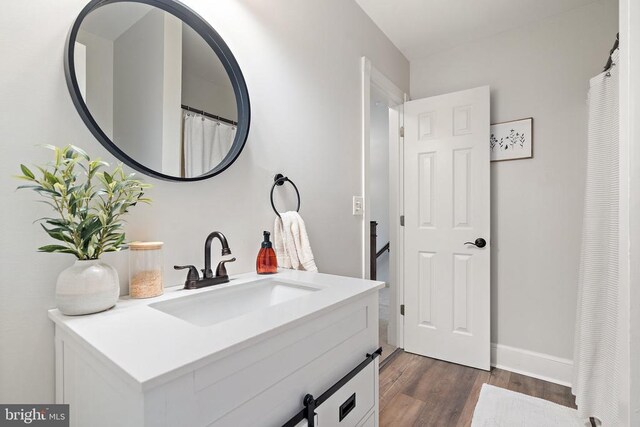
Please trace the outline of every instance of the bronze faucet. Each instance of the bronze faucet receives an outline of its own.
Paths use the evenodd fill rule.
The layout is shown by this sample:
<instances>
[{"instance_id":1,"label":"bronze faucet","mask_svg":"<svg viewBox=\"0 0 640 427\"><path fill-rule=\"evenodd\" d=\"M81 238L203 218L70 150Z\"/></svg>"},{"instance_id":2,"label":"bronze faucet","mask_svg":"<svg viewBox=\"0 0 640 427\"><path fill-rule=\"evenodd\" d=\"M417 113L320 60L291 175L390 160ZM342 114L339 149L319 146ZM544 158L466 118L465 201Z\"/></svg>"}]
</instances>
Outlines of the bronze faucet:
<instances>
[{"instance_id":1,"label":"bronze faucet","mask_svg":"<svg viewBox=\"0 0 640 427\"><path fill-rule=\"evenodd\" d=\"M201 279L195 266L191 265L179 266L174 266L175 270L184 269L189 269L185 283L185 289L196 289L228 282L229 280L225 265L226 263L236 261L235 257L227 260L223 260L217 265L215 277L211 268L211 244L214 238L220 240L222 247L221 255L223 256L232 254L226 238L221 232L215 231L209 234L205 242L205 267L202 271L203 275Z\"/></svg>"}]
</instances>

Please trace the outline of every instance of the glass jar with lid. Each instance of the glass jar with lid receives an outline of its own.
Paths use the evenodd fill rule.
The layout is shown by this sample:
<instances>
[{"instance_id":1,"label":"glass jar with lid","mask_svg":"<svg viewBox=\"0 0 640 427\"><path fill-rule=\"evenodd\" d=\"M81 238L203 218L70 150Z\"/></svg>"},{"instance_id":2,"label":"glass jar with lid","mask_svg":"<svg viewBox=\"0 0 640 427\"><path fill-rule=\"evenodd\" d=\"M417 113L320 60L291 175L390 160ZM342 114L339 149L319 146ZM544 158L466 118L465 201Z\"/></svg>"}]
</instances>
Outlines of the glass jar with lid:
<instances>
[{"instance_id":1,"label":"glass jar with lid","mask_svg":"<svg viewBox=\"0 0 640 427\"><path fill-rule=\"evenodd\" d=\"M130 253L129 258L129 294L131 298L148 298L162 295L164 290L163 277L163 263L162 250L163 242L133 242L129 244Z\"/></svg>"}]
</instances>

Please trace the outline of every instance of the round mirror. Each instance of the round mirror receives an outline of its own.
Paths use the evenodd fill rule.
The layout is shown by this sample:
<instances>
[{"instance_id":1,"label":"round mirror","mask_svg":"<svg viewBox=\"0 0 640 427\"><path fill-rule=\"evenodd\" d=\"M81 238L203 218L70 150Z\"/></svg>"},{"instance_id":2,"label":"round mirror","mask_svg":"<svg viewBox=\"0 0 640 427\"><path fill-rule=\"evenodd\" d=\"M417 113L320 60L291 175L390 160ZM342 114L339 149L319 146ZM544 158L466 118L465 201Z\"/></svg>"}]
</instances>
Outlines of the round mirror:
<instances>
[{"instance_id":1,"label":"round mirror","mask_svg":"<svg viewBox=\"0 0 640 427\"><path fill-rule=\"evenodd\" d=\"M250 112L248 93L244 79L235 58L223 40L212 27L192 10L175 0L92 0L80 13L69 33L65 53L65 74L73 101L80 115L95 137L113 154L128 165L145 174L168 180L190 181L205 179L219 174L234 162L244 147L249 130Z\"/></svg>"}]
</instances>

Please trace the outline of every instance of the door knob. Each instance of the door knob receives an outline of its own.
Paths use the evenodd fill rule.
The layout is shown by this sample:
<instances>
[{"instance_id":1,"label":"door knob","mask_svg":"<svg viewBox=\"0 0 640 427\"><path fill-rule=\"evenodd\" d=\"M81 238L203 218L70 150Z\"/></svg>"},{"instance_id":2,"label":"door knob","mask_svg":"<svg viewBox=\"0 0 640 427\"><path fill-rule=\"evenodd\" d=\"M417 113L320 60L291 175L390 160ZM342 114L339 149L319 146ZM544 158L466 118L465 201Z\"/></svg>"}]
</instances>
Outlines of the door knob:
<instances>
[{"instance_id":1,"label":"door knob","mask_svg":"<svg viewBox=\"0 0 640 427\"><path fill-rule=\"evenodd\" d=\"M474 241L476 242L465 242L465 244L470 244L475 246L479 248L482 248L486 246L486 240L482 238L478 238Z\"/></svg>"}]
</instances>

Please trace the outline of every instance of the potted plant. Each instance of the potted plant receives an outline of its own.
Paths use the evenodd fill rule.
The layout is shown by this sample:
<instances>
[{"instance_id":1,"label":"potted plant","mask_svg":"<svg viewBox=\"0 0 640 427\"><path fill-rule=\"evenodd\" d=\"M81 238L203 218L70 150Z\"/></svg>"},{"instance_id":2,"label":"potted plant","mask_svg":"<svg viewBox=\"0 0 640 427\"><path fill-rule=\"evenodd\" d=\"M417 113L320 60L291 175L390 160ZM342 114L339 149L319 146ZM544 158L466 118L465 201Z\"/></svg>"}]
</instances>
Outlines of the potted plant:
<instances>
[{"instance_id":1,"label":"potted plant","mask_svg":"<svg viewBox=\"0 0 640 427\"><path fill-rule=\"evenodd\" d=\"M103 170L110 166L99 159L92 160L87 153L71 144L63 148L47 145L54 153L54 160L43 167L37 166L37 175L24 165L19 165L23 174L16 178L27 181L27 185L21 185L17 189L31 189L44 198L43 202L52 207L57 215L37 220L48 235L58 242L38 248L41 252L73 254L77 259L75 264L60 273L56 287L56 303L61 312L68 315L81 315L107 310L115 305L119 296L119 283L117 270L99 259L103 253L118 251L125 246L125 234L123 228L124 217L137 202L149 203L150 199L144 197L144 191L151 186L133 178L135 174L125 174L121 163L110 172Z\"/></svg>"}]
</instances>

